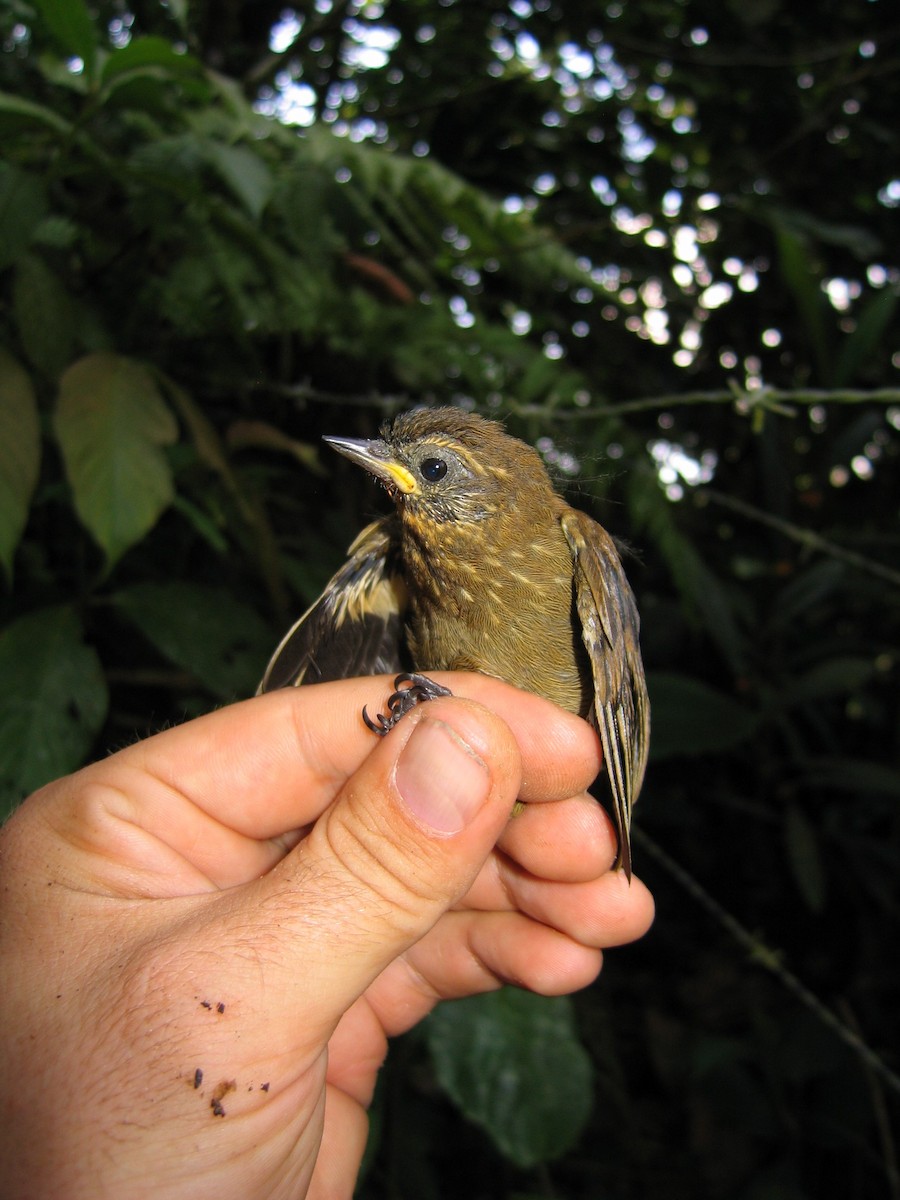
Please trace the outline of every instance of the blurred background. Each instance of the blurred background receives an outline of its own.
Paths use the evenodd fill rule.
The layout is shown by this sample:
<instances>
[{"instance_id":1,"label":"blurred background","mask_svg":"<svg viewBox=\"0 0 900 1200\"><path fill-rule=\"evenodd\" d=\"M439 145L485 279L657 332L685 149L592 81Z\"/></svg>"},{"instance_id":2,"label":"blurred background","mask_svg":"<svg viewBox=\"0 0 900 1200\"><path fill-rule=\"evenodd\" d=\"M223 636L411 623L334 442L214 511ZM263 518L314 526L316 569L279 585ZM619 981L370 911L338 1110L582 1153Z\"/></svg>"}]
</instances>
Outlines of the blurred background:
<instances>
[{"instance_id":1,"label":"blurred background","mask_svg":"<svg viewBox=\"0 0 900 1200\"><path fill-rule=\"evenodd\" d=\"M539 448L564 491L630 547L627 568L639 600L654 719L651 766L637 815L636 869L658 896L657 926L641 944L610 952L598 984L574 998L548 1001L511 991L448 1006L394 1046L376 1098L361 1198L586 1198L775 1200L900 1198L898 1167L900 535L900 16L889 0L835 0L809 13L785 0L338 2L4 0L0 20L0 781L5 811L43 782L167 725L252 693L280 633L319 592L357 530L387 503L360 471L319 446L322 432L362 437L411 404L458 404L494 415Z\"/></svg>"}]
</instances>

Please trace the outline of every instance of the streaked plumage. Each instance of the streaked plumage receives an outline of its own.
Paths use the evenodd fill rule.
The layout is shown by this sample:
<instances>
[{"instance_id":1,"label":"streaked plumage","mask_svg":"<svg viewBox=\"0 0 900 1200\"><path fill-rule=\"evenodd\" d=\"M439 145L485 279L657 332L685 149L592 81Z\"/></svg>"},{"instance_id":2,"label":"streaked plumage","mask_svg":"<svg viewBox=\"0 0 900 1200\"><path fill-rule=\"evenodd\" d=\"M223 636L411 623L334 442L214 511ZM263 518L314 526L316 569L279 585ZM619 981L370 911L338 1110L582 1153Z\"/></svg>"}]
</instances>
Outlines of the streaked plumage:
<instances>
[{"instance_id":1,"label":"streaked plumage","mask_svg":"<svg viewBox=\"0 0 900 1200\"><path fill-rule=\"evenodd\" d=\"M325 439L380 480L395 501L395 511L365 528L350 547L348 560L278 646L259 690L381 672L469 669L493 675L542 695L591 721L600 734L619 838L618 865L631 877L630 816L644 775L649 735L649 707L639 646L639 617L613 540L601 526L557 496L540 456L529 446L507 434L499 423L454 408L419 410L400 416L374 440Z\"/></svg>"}]
</instances>

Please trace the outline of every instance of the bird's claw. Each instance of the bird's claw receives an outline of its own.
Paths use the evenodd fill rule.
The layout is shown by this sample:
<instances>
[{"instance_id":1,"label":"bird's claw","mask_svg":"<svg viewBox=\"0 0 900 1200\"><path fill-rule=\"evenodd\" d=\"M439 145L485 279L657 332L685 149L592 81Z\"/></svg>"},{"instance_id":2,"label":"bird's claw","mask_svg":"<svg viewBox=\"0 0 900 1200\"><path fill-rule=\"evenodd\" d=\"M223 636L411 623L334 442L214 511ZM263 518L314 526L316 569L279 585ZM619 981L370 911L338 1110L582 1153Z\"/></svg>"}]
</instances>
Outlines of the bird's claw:
<instances>
[{"instance_id":1,"label":"bird's claw","mask_svg":"<svg viewBox=\"0 0 900 1200\"><path fill-rule=\"evenodd\" d=\"M387 703L388 715L377 713L374 719L370 718L365 707L362 711L363 721L370 730L379 736L385 736L401 718L414 708L420 702L453 695L451 691L424 675L416 673L401 673L394 680L395 690L389 698Z\"/></svg>"}]
</instances>

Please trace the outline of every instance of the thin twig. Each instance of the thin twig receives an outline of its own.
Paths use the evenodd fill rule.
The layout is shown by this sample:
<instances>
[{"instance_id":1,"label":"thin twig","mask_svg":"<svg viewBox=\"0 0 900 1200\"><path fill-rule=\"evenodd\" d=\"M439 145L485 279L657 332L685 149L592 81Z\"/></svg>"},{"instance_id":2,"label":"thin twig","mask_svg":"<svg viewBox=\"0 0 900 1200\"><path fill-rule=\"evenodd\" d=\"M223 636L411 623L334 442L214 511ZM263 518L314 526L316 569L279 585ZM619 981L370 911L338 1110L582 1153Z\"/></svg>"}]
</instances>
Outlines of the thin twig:
<instances>
[{"instance_id":1,"label":"thin twig","mask_svg":"<svg viewBox=\"0 0 900 1200\"><path fill-rule=\"evenodd\" d=\"M898 1164L895 1139L883 1091L868 1064L863 1064L870 1093L874 1118L882 1148L886 1182L889 1190L890 1200L900 1200L900 1170ZM848 1002L844 999L840 1004L844 1018L849 1027L856 1031L858 1023Z\"/></svg>"},{"instance_id":2,"label":"thin twig","mask_svg":"<svg viewBox=\"0 0 900 1200\"><path fill-rule=\"evenodd\" d=\"M900 588L900 572L835 543L810 530L767 512L736 498L708 487L697 493L697 499L710 501L773 529L806 548L818 551Z\"/></svg>"},{"instance_id":3,"label":"thin twig","mask_svg":"<svg viewBox=\"0 0 900 1200\"><path fill-rule=\"evenodd\" d=\"M787 990L860 1059L865 1068L873 1073L895 1094L900 1095L900 1078L868 1044L830 1009L784 965L782 954L749 930L720 904L692 875L668 855L662 847L641 828L633 828L632 837L707 913L747 954L750 959L776 977Z\"/></svg>"},{"instance_id":4,"label":"thin twig","mask_svg":"<svg viewBox=\"0 0 900 1200\"><path fill-rule=\"evenodd\" d=\"M534 404L517 404L512 396L507 398L507 408L517 416L541 418L552 421L580 421L632 413L704 405L733 405L740 411L750 413L761 408L788 411L791 406L838 404L900 405L900 388L861 389L779 389L767 387L746 391L736 387L716 390L672 393L614 403L603 403L565 408ZM411 403L411 398L386 395L376 392L357 394L330 392L315 387L307 381L294 384L261 383L254 379L245 383L245 390L260 390L276 395L316 403L392 408L399 403Z\"/></svg>"},{"instance_id":5,"label":"thin twig","mask_svg":"<svg viewBox=\"0 0 900 1200\"><path fill-rule=\"evenodd\" d=\"M665 394L614 403L603 403L553 410L553 419L574 420L588 420L599 416L612 417L633 413L703 405L734 405L740 411L750 412L759 408L770 409L776 407L786 410L793 406L810 406L832 404L900 404L900 388L863 389L783 389L764 387L747 391L735 388ZM519 416L547 416L547 409L539 405L515 405L514 410Z\"/></svg>"}]
</instances>

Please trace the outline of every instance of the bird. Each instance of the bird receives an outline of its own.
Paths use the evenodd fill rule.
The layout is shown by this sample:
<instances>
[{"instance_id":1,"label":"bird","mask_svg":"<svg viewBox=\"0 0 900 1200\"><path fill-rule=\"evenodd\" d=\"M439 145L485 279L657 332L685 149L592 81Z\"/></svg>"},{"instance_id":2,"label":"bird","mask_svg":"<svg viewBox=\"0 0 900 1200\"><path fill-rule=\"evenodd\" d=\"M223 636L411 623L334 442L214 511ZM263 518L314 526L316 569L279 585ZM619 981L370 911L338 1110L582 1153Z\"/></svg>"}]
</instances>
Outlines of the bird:
<instances>
[{"instance_id":1,"label":"bird","mask_svg":"<svg viewBox=\"0 0 900 1200\"><path fill-rule=\"evenodd\" d=\"M541 695L589 721L599 734L618 841L615 868L632 878L631 813L644 778L649 742L650 708L640 648L638 608L615 542L604 527L560 496L539 453L497 421L457 407L415 408L382 425L378 438L324 437L330 447L367 471L386 489L394 509L365 527L348 548L347 557L319 597L289 630L271 657L258 692L361 675L398 673L386 716L361 713L370 730L385 735L415 703L450 693L428 677L428 671L475 670Z\"/></svg>"}]
</instances>

